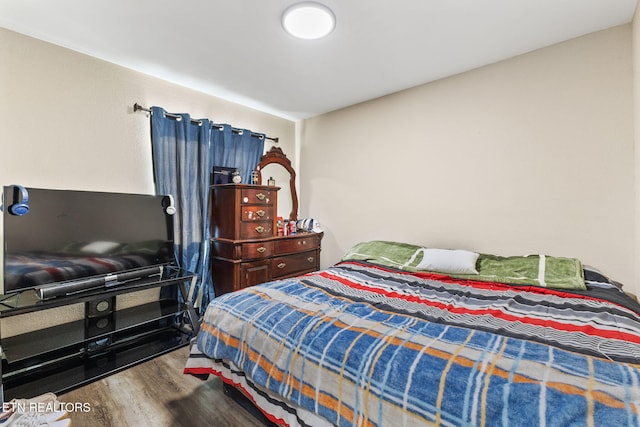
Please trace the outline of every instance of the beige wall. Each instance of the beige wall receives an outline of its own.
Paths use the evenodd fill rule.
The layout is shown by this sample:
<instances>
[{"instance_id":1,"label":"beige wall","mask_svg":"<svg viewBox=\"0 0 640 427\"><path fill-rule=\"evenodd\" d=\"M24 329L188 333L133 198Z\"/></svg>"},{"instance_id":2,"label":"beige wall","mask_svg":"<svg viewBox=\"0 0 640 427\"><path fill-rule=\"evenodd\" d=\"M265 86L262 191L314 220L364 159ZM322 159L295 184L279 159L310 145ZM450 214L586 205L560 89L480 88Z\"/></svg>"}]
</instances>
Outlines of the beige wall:
<instances>
[{"instance_id":1,"label":"beige wall","mask_svg":"<svg viewBox=\"0 0 640 427\"><path fill-rule=\"evenodd\" d=\"M152 172L149 121L143 112L134 113L132 107L135 102L147 107L158 105L171 112L189 112L193 118L206 117L220 123L226 123L279 137L285 154L294 152L294 122L254 110L147 76L134 71L0 28L0 121L0 159L0 184L18 183L35 187L150 193L154 192Z\"/></svg>"},{"instance_id":2,"label":"beige wall","mask_svg":"<svg viewBox=\"0 0 640 427\"><path fill-rule=\"evenodd\" d=\"M631 37L631 25L624 25L523 55L516 58L314 118L299 123L301 136L301 187L303 214L317 218L325 228L322 257L323 267L336 262L351 245L363 240L384 239L411 242L435 247L462 248L504 255L535 253L576 257L634 288L634 154Z\"/></svg>"},{"instance_id":3,"label":"beige wall","mask_svg":"<svg viewBox=\"0 0 640 427\"><path fill-rule=\"evenodd\" d=\"M158 105L171 112L189 112L194 118L207 117L219 123L225 123L279 137L284 152L294 159L295 139L295 123L153 78L134 71L0 28L0 185L19 184L36 187L119 192L154 193L152 169L149 120L144 113L134 113L132 107L135 102L147 107ZM11 334L13 327L6 328L3 322L3 335Z\"/></svg>"}]
</instances>

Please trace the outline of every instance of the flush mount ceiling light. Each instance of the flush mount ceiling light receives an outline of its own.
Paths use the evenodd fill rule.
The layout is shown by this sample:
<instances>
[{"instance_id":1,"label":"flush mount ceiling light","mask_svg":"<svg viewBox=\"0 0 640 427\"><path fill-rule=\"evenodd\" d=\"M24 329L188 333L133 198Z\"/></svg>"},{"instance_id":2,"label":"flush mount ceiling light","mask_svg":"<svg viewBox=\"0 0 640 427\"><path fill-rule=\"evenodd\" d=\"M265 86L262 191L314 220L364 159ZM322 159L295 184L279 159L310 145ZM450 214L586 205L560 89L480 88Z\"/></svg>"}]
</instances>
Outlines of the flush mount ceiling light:
<instances>
[{"instance_id":1,"label":"flush mount ceiling light","mask_svg":"<svg viewBox=\"0 0 640 427\"><path fill-rule=\"evenodd\" d=\"M283 27L287 32L295 37L303 39L318 39L326 36L332 32L335 26L335 17L332 11L324 5L313 2L301 2L293 5L286 9L282 16L282 23Z\"/></svg>"}]
</instances>

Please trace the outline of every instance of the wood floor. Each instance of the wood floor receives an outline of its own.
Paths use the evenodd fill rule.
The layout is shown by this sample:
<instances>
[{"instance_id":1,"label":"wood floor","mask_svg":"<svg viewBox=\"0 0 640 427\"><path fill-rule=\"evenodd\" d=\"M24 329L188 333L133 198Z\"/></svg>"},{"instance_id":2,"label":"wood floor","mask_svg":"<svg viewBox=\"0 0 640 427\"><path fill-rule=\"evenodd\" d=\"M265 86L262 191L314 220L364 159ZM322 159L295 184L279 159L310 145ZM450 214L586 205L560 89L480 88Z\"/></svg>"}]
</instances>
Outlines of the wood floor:
<instances>
[{"instance_id":1,"label":"wood floor","mask_svg":"<svg viewBox=\"0 0 640 427\"><path fill-rule=\"evenodd\" d=\"M73 404L81 409L70 413L73 427L163 427L167 426L204 427L263 427L264 425L249 414L234 401L225 395L222 390L222 383L219 378L212 376L204 382L182 372L189 350L185 347L67 393L59 396L59 400L67 403L67 407ZM82 407L89 410L83 413Z\"/></svg>"}]
</instances>

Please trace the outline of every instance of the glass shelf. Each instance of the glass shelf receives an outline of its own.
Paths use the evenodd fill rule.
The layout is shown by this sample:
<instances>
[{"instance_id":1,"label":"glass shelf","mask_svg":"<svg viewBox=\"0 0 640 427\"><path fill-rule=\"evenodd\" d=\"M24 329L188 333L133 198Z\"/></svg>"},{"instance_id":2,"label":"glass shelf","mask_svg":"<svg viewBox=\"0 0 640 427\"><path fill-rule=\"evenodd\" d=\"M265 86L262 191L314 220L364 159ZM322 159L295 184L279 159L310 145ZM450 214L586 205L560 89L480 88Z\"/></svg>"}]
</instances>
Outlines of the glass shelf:
<instances>
[{"instance_id":1,"label":"glass shelf","mask_svg":"<svg viewBox=\"0 0 640 427\"><path fill-rule=\"evenodd\" d=\"M174 329L156 331L133 343L92 357L84 357L80 355L53 363L42 368L7 377L3 379L5 390L5 401L15 398L33 397L51 391L61 394L94 381L166 353L185 346L189 344L190 337Z\"/></svg>"},{"instance_id":2,"label":"glass shelf","mask_svg":"<svg viewBox=\"0 0 640 427\"><path fill-rule=\"evenodd\" d=\"M31 289L5 295L0 300L0 318L4 317L13 316L35 311L63 306L95 300L99 298L107 298L120 294L134 292L152 288L165 286L195 279L195 275L189 271L171 267L164 267L162 276L157 276L129 281L115 286L105 286L82 291L69 295L42 300L38 296L35 290Z\"/></svg>"},{"instance_id":3,"label":"glass shelf","mask_svg":"<svg viewBox=\"0 0 640 427\"><path fill-rule=\"evenodd\" d=\"M85 319L50 327L3 339L2 344L4 351L4 355L8 363L15 363L31 357L41 357L51 352L86 343L97 342L102 338L107 337L115 332L124 332L138 325L178 315L184 311L184 307L175 300L161 300L113 312L113 319L109 319L109 324L104 327L104 332L100 332L100 328L92 328L98 333L87 334L85 328Z\"/></svg>"},{"instance_id":4,"label":"glass shelf","mask_svg":"<svg viewBox=\"0 0 640 427\"><path fill-rule=\"evenodd\" d=\"M1 339L2 356L2 399L32 397L47 392L61 393L88 383L94 380L188 344L197 331L199 318L190 303L180 302L174 297L161 299L121 310L116 309L103 314L90 312L89 306L99 301L114 299L118 295L153 288L176 287L183 300L188 300L187 289L194 285L196 276L188 271L165 267L161 276L143 278L112 286L88 290L44 300L39 299L34 290L26 290L16 294L6 295L0 303L0 319L35 312L60 307L85 302L85 318Z\"/></svg>"}]
</instances>

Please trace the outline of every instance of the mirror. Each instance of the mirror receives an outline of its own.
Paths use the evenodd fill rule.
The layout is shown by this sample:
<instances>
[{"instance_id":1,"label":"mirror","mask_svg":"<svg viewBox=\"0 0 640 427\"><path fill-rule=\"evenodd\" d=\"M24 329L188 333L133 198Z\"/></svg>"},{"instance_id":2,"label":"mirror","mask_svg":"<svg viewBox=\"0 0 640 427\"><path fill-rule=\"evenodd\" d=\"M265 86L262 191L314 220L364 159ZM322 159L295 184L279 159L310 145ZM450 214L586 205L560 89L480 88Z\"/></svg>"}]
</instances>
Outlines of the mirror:
<instances>
[{"instance_id":1,"label":"mirror","mask_svg":"<svg viewBox=\"0 0 640 427\"><path fill-rule=\"evenodd\" d=\"M269 179L273 179L275 182L275 186L281 188L278 192L277 209L276 214L284 219L288 219L292 210L292 198L290 195L290 185L289 187L290 176L289 172L283 167L275 162L267 165L261 170L262 178L262 185L268 185Z\"/></svg>"},{"instance_id":2,"label":"mirror","mask_svg":"<svg viewBox=\"0 0 640 427\"><path fill-rule=\"evenodd\" d=\"M258 182L265 186L268 178L273 177L276 181L276 185L282 189L278 192L278 209L280 212L282 206L287 206L290 202L291 210L288 219L296 221L297 219L298 201L295 183L296 174L289 160L279 147L274 146L266 153L261 158L256 168L258 175ZM287 176L289 181L290 199L287 198L287 189L286 182Z\"/></svg>"}]
</instances>

